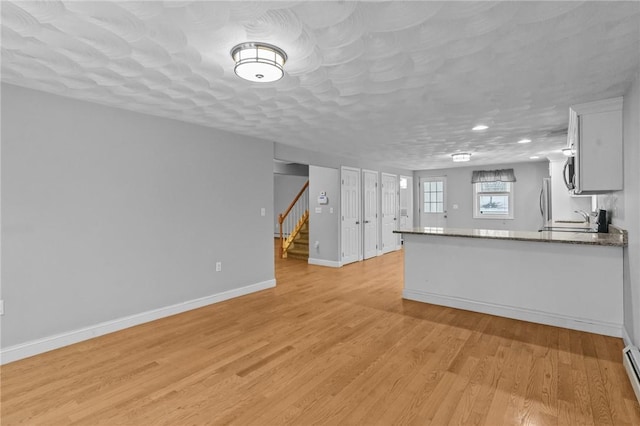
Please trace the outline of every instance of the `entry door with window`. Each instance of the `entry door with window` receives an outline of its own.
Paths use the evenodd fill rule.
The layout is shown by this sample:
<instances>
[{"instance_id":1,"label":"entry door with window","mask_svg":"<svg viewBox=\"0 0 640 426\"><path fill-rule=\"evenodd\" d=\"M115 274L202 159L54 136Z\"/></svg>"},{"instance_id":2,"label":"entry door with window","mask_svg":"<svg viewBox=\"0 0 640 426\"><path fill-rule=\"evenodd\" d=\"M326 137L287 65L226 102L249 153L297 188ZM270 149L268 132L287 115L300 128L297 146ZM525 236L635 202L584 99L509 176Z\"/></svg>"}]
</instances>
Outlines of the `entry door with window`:
<instances>
[{"instance_id":1,"label":"entry door with window","mask_svg":"<svg viewBox=\"0 0 640 426\"><path fill-rule=\"evenodd\" d=\"M368 259L377 255L378 239L378 198L377 194L378 188L378 171L364 170L362 172L363 183L364 201L363 217L364 221L363 227L364 229L364 239L363 243L364 251L364 259Z\"/></svg>"},{"instance_id":2,"label":"entry door with window","mask_svg":"<svg viewBox=\"0 0 640 426\"><path fill-rule=\"evenodd\" d=\"M428 177L420 179L420 222L422 227L446 227L447 212L446 209L446 177Z\"/></svg>"},{"instance_id":3,"label":"entry door with window","mask_svg":"<svg viewBox=\"0 0 640 426\"><path fill-rule=\"evenodd\" d=\"M360 221L361 213L360 209L362 201L361 197L360 176L360 169L343 167L341 170L341 220L342 218L341 237L342 264L346 264L362 260L362 256L361 252L362 248L361 227Z\"/></svg>"}]
</instances>

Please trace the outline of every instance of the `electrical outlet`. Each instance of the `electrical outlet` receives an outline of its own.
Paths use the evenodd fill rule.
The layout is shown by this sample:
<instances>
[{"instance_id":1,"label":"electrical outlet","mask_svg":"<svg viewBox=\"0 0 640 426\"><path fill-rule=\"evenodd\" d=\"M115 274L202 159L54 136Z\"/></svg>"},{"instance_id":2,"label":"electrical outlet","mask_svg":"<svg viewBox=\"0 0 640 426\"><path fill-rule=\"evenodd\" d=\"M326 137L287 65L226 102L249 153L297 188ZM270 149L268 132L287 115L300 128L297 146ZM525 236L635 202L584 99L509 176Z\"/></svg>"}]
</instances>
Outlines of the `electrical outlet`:
<instances>
[{"instance_id":1,"label":"electrical outlet","mask_svg":"<svg viewBox=\"0 0 640 426\"><path fill-rule=\"evenodd\" d=\"M4 315L4 300L0 300L0 315Z\"/></svg>"},{"instance_id":2,"label":"electrical outlet","mask_svg":"<svg viewBox=\"0 0 640 426\"><path fill-rule=\"evenodd\" d=\"M222 269L222 262L216 262L216 272L220 272Z\"/></svg>"}]
</instances>

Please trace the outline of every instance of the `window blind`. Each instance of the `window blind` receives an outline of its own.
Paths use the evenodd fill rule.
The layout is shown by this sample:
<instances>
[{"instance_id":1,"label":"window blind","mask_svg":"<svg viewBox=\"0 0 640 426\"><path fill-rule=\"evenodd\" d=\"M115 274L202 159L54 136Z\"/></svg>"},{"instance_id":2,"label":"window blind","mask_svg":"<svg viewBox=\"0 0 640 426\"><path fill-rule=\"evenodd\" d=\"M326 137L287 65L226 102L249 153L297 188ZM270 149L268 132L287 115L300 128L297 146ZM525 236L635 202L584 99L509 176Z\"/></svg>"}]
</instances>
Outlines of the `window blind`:
<instances>
[{"instance_id":1,"label":"window blind","mask_svg":"<svg viewBox=\"0 0 640 426\"><path fill-rule=\"evenodd\" d=\"M513 169L503 169L499 170L480 170L472 172L472 183L489 182L501 181L502 182L516 182L516 178Z\"/></svg>"}]
</instances>

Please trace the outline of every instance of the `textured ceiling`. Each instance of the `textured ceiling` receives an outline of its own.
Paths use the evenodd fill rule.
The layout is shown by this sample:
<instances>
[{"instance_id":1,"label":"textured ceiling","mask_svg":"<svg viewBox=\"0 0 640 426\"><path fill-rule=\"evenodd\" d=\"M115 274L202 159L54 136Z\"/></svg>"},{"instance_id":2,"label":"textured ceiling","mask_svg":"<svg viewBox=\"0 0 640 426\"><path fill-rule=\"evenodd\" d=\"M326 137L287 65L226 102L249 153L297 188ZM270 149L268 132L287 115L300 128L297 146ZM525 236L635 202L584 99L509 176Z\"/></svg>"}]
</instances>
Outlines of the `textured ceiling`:
<instances>
[{"instance_id":1,"label":"textured ceiling","mask_svg":"<svg viewBox=\"0 0 640 426\"><path fill-rule=\"evenodd\" d=\"M292 2L57 2L2 2L2 81L80 99L214 127L307 149L370 160L410 169L451 167L451 153L461 150L473 153L471 165L529 160L532 155L544 156L564 146L570 104L623 95L640 63L640 3L636 2ZM244 41L263 41L282 47L289 56L283 80L268 84L250 83L235 77L229 50ZM491 126L484 132L470 131L478 122ZM520 138L533 139L531 144L517 144Z\"/></svg>"}]
</instances>

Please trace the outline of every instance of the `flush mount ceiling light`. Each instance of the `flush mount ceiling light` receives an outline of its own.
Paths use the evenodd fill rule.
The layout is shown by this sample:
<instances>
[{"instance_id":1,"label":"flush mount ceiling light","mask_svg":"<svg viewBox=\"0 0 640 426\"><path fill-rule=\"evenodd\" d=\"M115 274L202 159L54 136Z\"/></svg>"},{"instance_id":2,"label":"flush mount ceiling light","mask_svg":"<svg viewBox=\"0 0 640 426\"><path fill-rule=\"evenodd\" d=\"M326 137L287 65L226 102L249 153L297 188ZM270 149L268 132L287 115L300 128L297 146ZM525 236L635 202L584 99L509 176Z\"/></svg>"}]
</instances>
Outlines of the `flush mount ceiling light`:
<instances>
[{"instance_id":1,"label":"flush mount ceiling light","mask_svg":"<svg viewBox=\"0 0 640 426\"><path fill-rule=\"evenodd\" d=\"M254 82L272 82L278 80L284 76L283 66L287 59L286 53L281 49L277 47L266 43L252 42L248 42L239 44L232 48L231 55L236 64L234 70L237 75L242 78Z\"/></svg>"},{"instance_id":2,"label":"flush mount ceiling light","mask_svg":"<svg viewBox=\"0 0 640 426\"><path fill-rule=\"evenodd\" d=\"M455 153L451 155L454 162L463 162L470 161L471 154L469 153Z\"/></svg>"},{"instance_id":3,"label":"flush mount ceiling light","mask_svg":"<svg viewBox=\"0 0 640 426\"><path fill-rule=\"evenodd\" d=\"M489 127L485 125L479 124L472 128L473 131L480 131L488 129Z\"/></svg>"},{"instance_id":4,"label":"flush mount ceiling light","mask_svg":"<svg viewBox=\"0 0 640 426\"><path fill-rule=\"evenodd\" d=\"M520 144L524 144L532 142L532 140L530 139L522 139L517 142Z\"/></svg>"},{"instance_id":5,"label":"flush mount ceiling light","mask_svg":"<svg viewBox=\"0 0 640 426\"><path fill-rule=\"evenodd\" d=\"M563 148L562 151L563 154L568 157L574 156L575 152L574 151L571 147L565 147L567 148Z\"/></svg>"}]
</instances>

